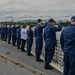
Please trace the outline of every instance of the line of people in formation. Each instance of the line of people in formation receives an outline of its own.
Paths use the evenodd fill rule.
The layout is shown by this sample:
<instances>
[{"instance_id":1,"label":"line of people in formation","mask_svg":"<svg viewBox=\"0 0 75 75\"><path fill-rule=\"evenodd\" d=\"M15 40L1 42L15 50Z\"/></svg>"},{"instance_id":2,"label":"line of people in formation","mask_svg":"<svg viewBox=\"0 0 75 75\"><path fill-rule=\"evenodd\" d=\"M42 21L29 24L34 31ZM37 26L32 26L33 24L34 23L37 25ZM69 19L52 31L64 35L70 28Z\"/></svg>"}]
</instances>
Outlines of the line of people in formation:
<instances>
[{"instance_id":1,"label":"line of people in formation","mask_svg":"<svg viewBox=\"0 0 75 75\"><path fill-rule=\"evenodd\" d=\"M16 46L16 42L17 43L17 47L19 50L20 48L22 52L26 52L25 47L24 49L26 42L27 44L27 54L28 56L32 56L31 50L33 43L33 39L35 35L36 48L35 46L35 49L36 61L38 62L42 62L44 61L40 58L42 51L43 41L43 37L44 37L45 43L45 64L44 68L47 69L52 69L54 68L50 65L49 65L51 62L53 58L54 53L56 44L57 43L56 40L56 31L61 31L62 30L62 26L61 28L60 24L56 23L57 25L58 26L54 26L55 24L55 23L54 19L49 19L48 23L49 21L49 24L47 25L42 25L43 23L44 22L40 19L38 19L37 22L38 23L35 27L33 32L33 25L30 25L28 29L25 25L23 27L22 25L22 29L20 26L16 26L16 24L12 25L14 26L8 25L10 26L5 25L1 25L1 39L4 41L8 41L8 44L11 44L11 39L12 41L12 46ZM44 35L43 34L43 28L44 30Z\"/></svg>"}]
</instances>

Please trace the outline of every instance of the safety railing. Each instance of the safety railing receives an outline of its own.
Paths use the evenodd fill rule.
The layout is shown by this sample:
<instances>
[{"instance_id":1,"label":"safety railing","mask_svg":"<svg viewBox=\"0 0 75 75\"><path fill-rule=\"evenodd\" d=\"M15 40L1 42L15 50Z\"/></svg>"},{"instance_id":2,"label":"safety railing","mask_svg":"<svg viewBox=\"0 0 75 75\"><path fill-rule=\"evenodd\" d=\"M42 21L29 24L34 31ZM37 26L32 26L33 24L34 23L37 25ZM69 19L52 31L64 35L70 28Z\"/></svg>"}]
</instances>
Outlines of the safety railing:
<instances>
[{"instance_id":1,"label":"safety railing","mask_svg":"<svg viewBox=\"0 0 75 75\"><path fill-rule=\"evenodd\" d=\"M55 53L53 58L52 65L54 67L61 72L63 72L63 53L61 49L59 38L60 34L59 35L57 38L58 40L57 41L57 45L55 49ZM42 56L44 59L45 51L45 43L43 43L43 45ZM35 41L34 39L33 48L32 46L32 51L35 52L35 48L36 46Z\"/></svg>"}]
</instances>

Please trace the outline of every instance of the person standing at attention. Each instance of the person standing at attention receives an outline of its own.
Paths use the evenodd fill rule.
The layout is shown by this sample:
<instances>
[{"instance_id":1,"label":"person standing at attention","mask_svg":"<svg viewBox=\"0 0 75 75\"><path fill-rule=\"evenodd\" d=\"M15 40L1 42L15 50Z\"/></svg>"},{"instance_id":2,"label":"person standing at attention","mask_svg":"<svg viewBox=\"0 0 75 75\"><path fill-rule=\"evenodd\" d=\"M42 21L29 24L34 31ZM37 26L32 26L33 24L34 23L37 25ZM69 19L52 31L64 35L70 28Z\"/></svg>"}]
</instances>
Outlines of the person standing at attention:
<instances>
[{"instance_id":1,"label":"person standing at attention","mask_svg":"<svg viewBox=\"0 0 75 75\"><path fill-rule=\"evenodd\" d=\"M27 30L25 25L24 25L21 30L21 50L22 52L26 52L26 50L24 48L26 43L27 37Z\"/></svg>"},{"instance_id":2,"label":"person standing at attention","mask_svg":"<svg viewBox=\"0 0 75 75\"><path fill-rule=\"evenodd\" d=\"M28 30L27 31L27 55L32 56L31 51L32 46L33 42L33 25L30 25Z\"/></svg>"},{"instance_id":3,"label":"person standing at attention","mask_svg":"<svg viewBox=\"0 0 75 75\"><path fill-rule=\"evenodd\" d=\"M35 49L36 61L39 62L43 62L43 61L40 57L40 56L42 52L43 40L43 28L47 27L45 26L47 25L42 26L42 22L43 23L41 19L38 19L37 22L38 23L35 28L34 31L35 38L36 44L36 51Z\"/></svg>"},{"instance_id":4,"label":"person standing at attention","mask_svg":"<svg viewBox=\"0 0 75 75\"><path fill-rule=\"evenodd\" d=\"M16 34L17 44L17 49L22 49L20 48L21 42L21 27L19 26L18 25Z\"/></svg>"},{"instance_id":5,"label":"person standing at attention","mask_svg":"<svg viewBox=\"0 0 75 75\"><path fill-rule=\"evenodd\" d=\"M71 24L69 25L64 29L63 30L61 34L60 43L61 43L61 47L64 53L64 74L62 75L75 75L75 17L74 15L71 19Z\"/></svg>"},{"instance_id":6,"label":"person standing at attention","mask_svg":"<svg viewBox=\"0 0 75 75\"><path fill-rule=\"evenodd\" d=\"M11 44L11 25L10 26L9 24L7 33L8 39L8 44Z\"/></svg>"},{"instance_id":7,"label":"person standing at attention","mask_svg":"<svg viewBox=\"0 0 75 75\"><path fill-rule=\"evenodd\" d=\"M16 46L16 33L17 29L16 24L15 22L14 25L13 24L11 33L12 37L12 46Z\"/></svg>"}]
</instances>

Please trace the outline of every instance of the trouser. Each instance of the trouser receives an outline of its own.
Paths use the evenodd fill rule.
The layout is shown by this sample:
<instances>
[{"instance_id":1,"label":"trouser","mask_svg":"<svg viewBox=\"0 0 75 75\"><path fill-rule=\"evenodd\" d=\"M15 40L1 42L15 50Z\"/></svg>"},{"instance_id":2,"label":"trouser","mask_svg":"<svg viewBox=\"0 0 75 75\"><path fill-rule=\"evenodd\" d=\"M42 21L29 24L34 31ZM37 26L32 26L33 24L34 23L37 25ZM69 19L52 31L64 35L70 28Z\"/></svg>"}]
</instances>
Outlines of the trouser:
<instances>
[{"instance_id":1,"label":"trouser","mask_svg":"<svg viewBox=\"0 0 75 75\"><path fill-rule=\"evenodd\" d=\"M12 35L12 45L15 45L16 41L16 35Z\"/></svg>"},{"instance_id":2,"label":"trouser","mask_svg":"<svg viewBox=\"0 0 75 75\"><path fill-rule=\"evenodd\" d=\"M7 34L4 35L4 39L6 42L7 38Z\"/></svg>"},{"instance_id":3,"label":"trouser","mask_svg":"<svg viewBox=\"0 0 75 75\"><path fill-rule=\"evenodd\" d=\"M21 39L19 38L17 38L17 47L20 47L21 41Z\"/></svg>"},{"instance_id":4,"label":"trouser","mask_svg":"<svg viewBox=\"0 0 75 75\"><path fill-rule=\"evenodd\" d=\"M50 46L46 45L45 48L45 63L49 63L47 64L51 63L52 60L54 55L55 50L55 46L52 46L48 45Z\"/></svg>"},{"instance_id":5,"label":"trouser","mask_svg":"<svg viewBox=\"0 0 75 75\"><path fill-rule=\"evenodd\" d=\"M31 49L33 42L32 38L31 40L27 40L27 54L30 54L31 53Z\"/></svg>"},{"instance_id":6,"label":"trouser","mask_svg":"<svg viewBox=\"0 0 75 75\"><path fill-rule=\"evenodd\" d=\"M64 53L64 74L62 75L75 75L75 50L74 52L67 54Z\"/></svg>"},{"instance_id":7,"label":"trouser","mask_svg":"<svg viewBox=\"0 0 75 75\"><path fill-rule=\"evenodd\" d=\"M36 53L36 58L40 58L40 56L42 52L43 41L41 40L37 40L36 38L36 48L35 55Z\"/></svg>"},{"instance_id":8,"label":"trouser","mask_svg":"<svg viewBox=\"0 0 75 75\"><path fill-rule=\"evenodd\" d=\"M8 36L8 42L9 44L11 40L11 36Z\"/></svg>"},{"instance_id":9,"label":"trouser","mask_svg":"<svg viewBox=\"0 0 75 75\"><path fill-rule=\"evenodd\" d=\"M21 51L26 51L24 49L26 42L26 40L22 39L21 40Z\"/></svg>"},{"instance_id":10,"label":"trouser","mask_svg":"<svg viewBox=\"0 0 75 75\"><path fill-rule=\"evenodd\" d=\"M1 31L0 33L0 40L1 38Z\"/></svg>"},{"instance_id":11,"label":"trouser","mask_svg":"<svg viewBox=\"0 0 75 75\"><path fill-rule=\"evenodd\" d=\"M1 39L4 40L4 35L5 34L1 33Z\"/></svg>"}]
</instances>

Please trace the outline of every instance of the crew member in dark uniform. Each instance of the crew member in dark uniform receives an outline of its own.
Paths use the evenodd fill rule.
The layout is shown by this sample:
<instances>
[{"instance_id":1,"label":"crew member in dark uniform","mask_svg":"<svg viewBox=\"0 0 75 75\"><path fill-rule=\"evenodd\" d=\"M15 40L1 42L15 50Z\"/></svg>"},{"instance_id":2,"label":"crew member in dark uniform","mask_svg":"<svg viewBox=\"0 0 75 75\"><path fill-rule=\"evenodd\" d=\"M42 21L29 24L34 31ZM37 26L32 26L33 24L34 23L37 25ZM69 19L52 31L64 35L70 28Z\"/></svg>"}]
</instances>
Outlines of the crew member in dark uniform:
<instances>
[{"instance_id":1,"label":"crew member in dark uniform","mask_svg":"<svg viewBox=\"0 0 75 75\"><path fill-rule=\"evenodd\" d=\"M43 40L43 28L47 27L45 26L47 25L42 26L42 22L43 23L41 19L38 19L37 21L38 23L35 28L34 31L36 44L36 51L35 49L36 55L36 61L40 62L44 62L42 61L44 60L40 59L41 51L42 53Z\"/></svg>"},{"instance_id":2,"label":"crew member in dark uniform","mask_svg":"<svg viewBox=\"0 0 75 75\"><path fill-rule=\"evenodd\" d=\"M4 40L4 25L1 25L1 39Z\"/></svg>"},{"instance_id":3,"label":"crew member in dark uniform","mask_svg":"<svg viewBox=\"0 0 75 75\"><path fill-rule=\"evenodd\" d=\"M20 49L22 48L20 48L21 40L21 27L19 25L17 28L17 33L16 31L17 36L16 34L17 38L16 36L17 40L17 48Z\"/></svg>"},{"instance_id":4,"label":"crew member in dark uniform","mask_svg":"<svg viewBox=\"0 0 75 75\"><path fill-rule=\"evenodd\" d=\"M61 34L60 43L61 43L61 47L64 53L64 74L62 75L75 75L75 17L74 15L71 19L71 24L69 25L65 28L63 30Z\"/></svg>"},{"instance_id":5,"label":"crew member in dark uniform","mask_svg":"<svg viewBox=\"0 0 75 75\"><path fill-rule=\"evenodd\" d=\"M15 23L12 28L12 45L15 46L16 46L15 42L16 44L16 36L17 26L16 28Z\"/></svg>"},{"instance_id":6,"label":"crew member in dark uniform","mask_svg":"<svg viewBox=\"0 0 75 75\"><path fill-rule=\"evenodd\" d=\"M7 25L8 24L4 25L4 41L7 41L7 32L8 28Z\"/></svg>"},{"instance_id":7,"label":"crew member in dark uniform","mask_svg":"<svg viewBox=\"0 0 75 75\"><path fill-rule=\"evenodd\" d=\"M57 45L56 37L56 33L57 31L61 31L62 29L61 25L57 23L56 22L57 26L55 26L55 21L53 19L49 19L49 23L46 27L44 31L44 35L45 41L46 42L45 45L45 64L44 68L47 69L52 69L54 68L50 65L49 65L51 62L52 61L55 50L55 46Z\"/></svg>"},{"instance_id":8,"label":"crew member in dark uniform","mask_svg":"<svg viewBox=\"0 0 75 75\"><path fill-rule=\"evenodd\" d=\"M33 25L30 25L29 28L29 30L27 30L27 55L31 56L32 54L31 53L31 49L33 42L33 32L32 28L33 30Z\"/></svg>"},{"instance_id":9,"label":"crew member in dark uniform","mask_svg":"<svg viewBox=\"0 0 75 75\"><path fill-rule=\"evenodd\" d=\"M11 25L9 25L8 29L7 33L8 32L7 34L8 38L8 44L11 44Z\"/></svg>"}]
</instances>

